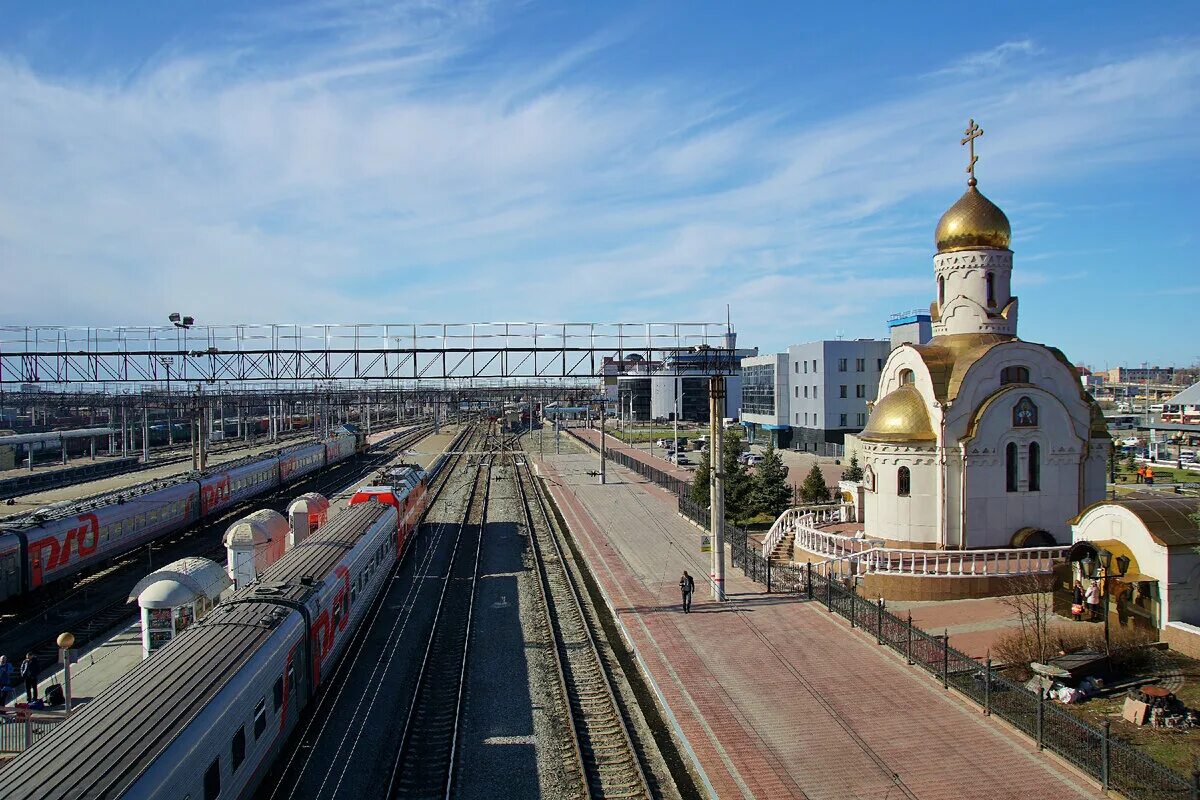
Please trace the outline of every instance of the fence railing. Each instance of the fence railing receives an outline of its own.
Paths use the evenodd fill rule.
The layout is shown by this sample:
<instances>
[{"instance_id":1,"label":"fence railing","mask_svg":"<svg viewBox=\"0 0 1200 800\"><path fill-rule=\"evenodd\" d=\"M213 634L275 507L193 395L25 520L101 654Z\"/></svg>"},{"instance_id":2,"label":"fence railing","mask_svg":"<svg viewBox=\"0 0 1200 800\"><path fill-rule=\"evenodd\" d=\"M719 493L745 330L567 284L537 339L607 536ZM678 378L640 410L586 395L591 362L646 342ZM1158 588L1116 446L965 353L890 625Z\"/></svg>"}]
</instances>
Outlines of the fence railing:
<instances>
[{"instance_id":1,"label":"fence railing","mask_svg":"<svg viewBox=\"0 0 1200 800\"><path fill-rule=\"evenodd\" d=\"M918 577L947 578L1049 574L1070 548L1065 546L1042 548L1012 548L950 551L873 547L835 557L819 565L821 572L837 578L845 578L852 575L879 574Z\"/></svg>"},{"instance_id":2,"label":"fence railing","mask_svg":"<svg viewBox=\"0 0 1200 800\"><path fill-rule=\"evenodd\" d=\"M51 731L66 719L65 715L57 714L43 714L19 709L0 716L0 756L7 754L19 754L30 747L43 736Z\"/></svg>"},{"instance_id":3,"label":"fence railing","mask_svg":"<svg viewBox=\"0 0 1200 800\"><path fill-rule=\"evenodd\" d=\"M949 646L948 637L931 634L887 610L883 600L869 601L839 577L822 575L812 564L772 564L744 530L726 522L724 534L731 551L731 564L770 592L797 593L822 604L897 653L941 682L945 689L954 689L980 706L984 714L999 716L1032 738L1040 749L1047 749L1063 757L1100 783L1104 790L1113 789L1131 800L1200 800L1200 770L1186 777L1149 757L1135 747L1110 735L1110 725L1093 726L1050 701L1043 693L1032 691L996 672L989 660L983 663ZM707 529L709 522L709 509L692 501L687 492L688 484L621 452L606 450L608 458L677 493L679 513ZM1049 553L1063 548L1042 548L1031 553ZM988 551L960 551L963 556ZM861 558L862 553L853 553L845 559ZM993 566L1000 562L983 560ZM1030 563L1040 563L1035 555Z\"/></svg>"},{"instance_id":4,"label":"fence railing","mask_svg":"<svg viewBox=\"0 0 1200 800\"><path fill-rule=\"evenodd\" d=\"M856 506L850 503L813 504L794 507L787 510L776 519L763 542L762 555L769 558L777 545L789 533L795 533L798 544L803 536L805 543L804 548L811 551L834 556L876 545L883 545L882 541L857 539L848 536L817 530L817 526L838 523L856 521ZM869 542L856 548L852 542Z\"/></svg>"}]
</instances>

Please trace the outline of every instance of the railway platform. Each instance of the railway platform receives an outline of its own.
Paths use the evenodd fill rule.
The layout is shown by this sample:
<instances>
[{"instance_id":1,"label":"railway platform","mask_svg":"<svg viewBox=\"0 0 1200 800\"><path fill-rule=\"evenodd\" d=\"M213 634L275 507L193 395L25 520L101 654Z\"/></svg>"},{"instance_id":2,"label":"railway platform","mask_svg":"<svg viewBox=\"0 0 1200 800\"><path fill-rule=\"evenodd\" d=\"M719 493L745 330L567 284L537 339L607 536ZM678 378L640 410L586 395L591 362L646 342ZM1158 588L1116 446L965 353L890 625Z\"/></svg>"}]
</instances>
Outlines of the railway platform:
<instances>
[{"instance_id":1,"label":"railway platform","mask_svg":"<svg viewBox=\"0 0 1200 800\"><path fill-rule=\"evenodd\" d=\"M1098 787L995 719L988 719L818 605L793 595L769 594L731 567L726 571L727 602L708 600L708 554L700 552L700 530L676 513L675 497L630 471L610 464L606 486L595 483L595 454L543 455L533 454L538 467L650 682L712 795L722 798L872 798L1015 800L1026 798L1103 798ZM682 614L677 581L685 568L696 579L697 593L692 614Z\"/></svg>"}]
</instances>

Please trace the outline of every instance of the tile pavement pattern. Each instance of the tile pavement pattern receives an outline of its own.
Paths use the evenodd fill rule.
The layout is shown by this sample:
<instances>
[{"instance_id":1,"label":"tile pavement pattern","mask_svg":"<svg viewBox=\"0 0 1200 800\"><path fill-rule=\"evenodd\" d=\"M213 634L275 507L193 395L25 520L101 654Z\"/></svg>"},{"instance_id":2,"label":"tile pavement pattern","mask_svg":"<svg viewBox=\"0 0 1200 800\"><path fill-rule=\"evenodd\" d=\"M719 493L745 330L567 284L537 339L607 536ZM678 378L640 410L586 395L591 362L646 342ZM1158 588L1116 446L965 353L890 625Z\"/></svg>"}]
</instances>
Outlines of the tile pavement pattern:
<instances>
[{"instance_id":1,"label":"tile pavement pattern","mask_svg":"<svg viewBox=\"0 0 1200 800\"><path fill-rule=\"evenodd\" d=\"M1032 743L944 692L939 685L815 605L787 596L769 595L732 568L727 573L728 602L718 605L707 600L708 555L699 553L699 531L676 513L673 497L626 470L610 465L608 486L600 487L585 473L595 467L595 456L544 456L539 465L587 560L718 797L897 800L901 798L1007 800L1103 797L1098 787L1035 749ZM693 573L698 589L692 615L681 614L677 584L683 568Z\"/></svg>"}]
</instances>

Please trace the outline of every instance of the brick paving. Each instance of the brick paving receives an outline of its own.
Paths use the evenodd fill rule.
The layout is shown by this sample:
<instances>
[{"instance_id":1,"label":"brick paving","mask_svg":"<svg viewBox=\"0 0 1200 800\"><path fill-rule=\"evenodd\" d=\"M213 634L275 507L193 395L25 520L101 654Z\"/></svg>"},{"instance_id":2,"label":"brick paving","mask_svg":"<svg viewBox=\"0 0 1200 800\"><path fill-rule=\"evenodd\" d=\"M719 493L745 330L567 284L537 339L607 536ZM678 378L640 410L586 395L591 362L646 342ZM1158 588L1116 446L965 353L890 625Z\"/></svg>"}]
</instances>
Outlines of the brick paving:
<instances>
[{"instance_id":1,"label":"brick paving","mask_svg":"<svg viewBox=\"0 0 1200 800\"><path fill-rule=\"evenodd\" d=\"M699 553L699 530L676 513L672 496L626 470L610 465L607 487L585 473L595 468L595 455L543 456L539 466L608 599L717 797L893 800L897 798L1007 800L1103 797L1096 786L1035 748L1033 743L969 706L819 606L791 596L769 595L732 568L727 573L728 602L718 605L707 600L708 554ZM680 612L677 582L683 568L694 574L698 590L693 615Z\"/></svg>"}]
</instances>

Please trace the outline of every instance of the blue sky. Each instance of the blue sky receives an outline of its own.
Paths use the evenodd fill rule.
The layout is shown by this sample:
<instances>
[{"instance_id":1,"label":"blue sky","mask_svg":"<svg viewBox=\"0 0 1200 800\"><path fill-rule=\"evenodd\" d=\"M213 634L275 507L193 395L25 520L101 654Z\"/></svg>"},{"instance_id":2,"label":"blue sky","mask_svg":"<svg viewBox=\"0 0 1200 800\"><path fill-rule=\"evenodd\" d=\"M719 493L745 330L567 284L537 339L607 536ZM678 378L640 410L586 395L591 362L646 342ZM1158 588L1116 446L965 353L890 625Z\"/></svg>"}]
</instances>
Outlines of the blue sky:
<instances>
[{"instance_id":1,"label":"blue sky","mask_svg":"<svg viewBox=\"0 0 1200 800\"><path fill-rule=\"evenodd\" d=\"M723 319L729 302L741 344L772 350L815 338L881 336L889 313L928 305L932 292L932 233L939 215L965 189L960 133L971 116L981 123L979 185L1012 219L1022 338L1059 345L1072 359L1093 364L1190 363L1200 358L1197 181L1200 152L1200 29L1195 4L607 3L380 3L342 0L308 3L22 3L0 0L0 262L5 324L150 324L177 308L206 322L687 321Z\"/></svg>"}]
</instances>

